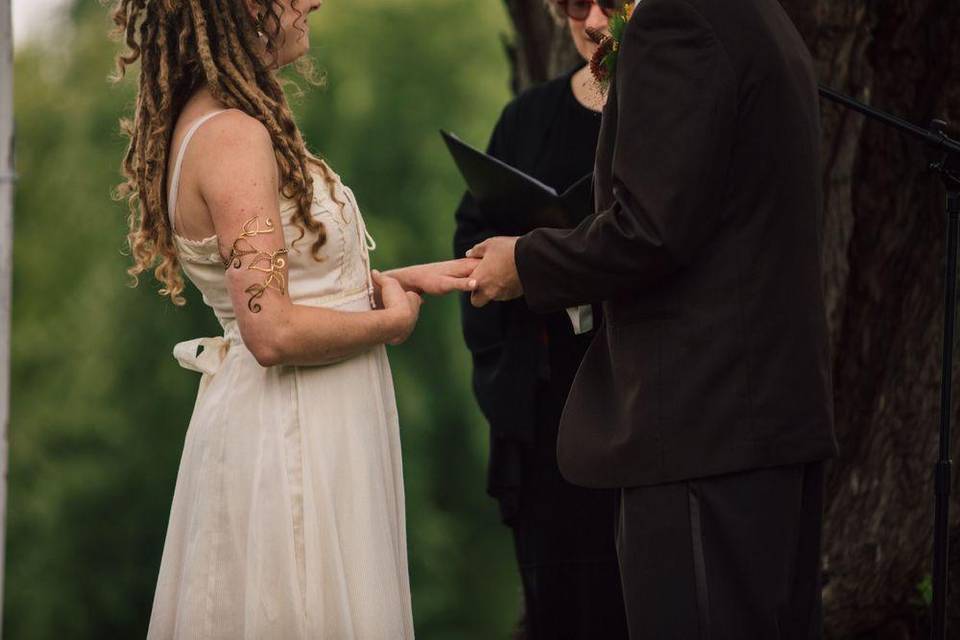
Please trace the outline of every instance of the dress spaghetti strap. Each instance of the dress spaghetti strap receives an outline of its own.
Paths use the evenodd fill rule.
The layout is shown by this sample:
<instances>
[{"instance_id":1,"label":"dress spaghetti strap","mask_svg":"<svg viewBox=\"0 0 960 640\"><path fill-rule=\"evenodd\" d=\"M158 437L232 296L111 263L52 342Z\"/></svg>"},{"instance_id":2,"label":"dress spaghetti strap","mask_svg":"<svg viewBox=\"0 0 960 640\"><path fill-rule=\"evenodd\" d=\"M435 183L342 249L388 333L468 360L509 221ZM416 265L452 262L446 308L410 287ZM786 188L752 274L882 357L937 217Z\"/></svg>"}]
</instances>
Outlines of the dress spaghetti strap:
<instances>
[{"instance_id":1,"label":"dress spaghetti strap","mask_svg":"<svg viewBox=\"0 0 960 640\"><path fill-rule=\"evenodd\" d=\"M198 119L191 125L182 141L176 158L168 196L168 210L171 232L175 233L175 209L177 202L178 193L181 169L186 149L192 138L199 128L206 122L214 117L232 109L223 109L208 113Z\"/></svg>"}]
</instances>

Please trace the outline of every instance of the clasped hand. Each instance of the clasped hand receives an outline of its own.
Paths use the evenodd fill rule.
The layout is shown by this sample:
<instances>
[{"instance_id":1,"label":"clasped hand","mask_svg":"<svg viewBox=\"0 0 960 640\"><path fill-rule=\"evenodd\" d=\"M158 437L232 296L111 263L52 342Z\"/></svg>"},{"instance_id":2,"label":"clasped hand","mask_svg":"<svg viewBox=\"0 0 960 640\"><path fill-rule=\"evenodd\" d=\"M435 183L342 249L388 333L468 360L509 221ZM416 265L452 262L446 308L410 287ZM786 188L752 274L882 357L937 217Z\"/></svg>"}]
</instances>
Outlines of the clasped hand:
<instances>
[{"instance_id":1,"label":"clasped hand","mask_svg":"<svg viewBox=\"0 0 960 640\"><path fill-rule=\"evenodd\" d=\"M476 245L466 253L467 259L476 259L480 261L469 277L469 289L471 293L471 303L476 307L483 307L491 301L505 301L514 299L523 295L523 288L520 281L514 254L518 237L492 237Z\"/></svg>"},{"instance_id":2,"label":"clasped hand","mask_svg":"<svg viewBox=\"0 0 960 640\"><path fill-rule=\"evenodd\" d=\"M455 291L466 292L471 291L469 277L480 262L478 259L463 259L411 266L384 272L373 271L374 291L377 307L389 313L390 324L388 344L396 345L404 342L412 332L417 323L424 295L441 296Z\"/></svg>"},{"instance_id":3,"label":"clasped hand","mask_svg":"<svg viewBox=\"0 0 960 640\"><path fill-rule=\"evenodd\" d=\"M454 292L466 292L471 294L471 303L479 308L494 300L499 301L509 300L520 297L523 293L514 258L514 249L517 241L517 237L492 237L478 244L468 251L466 258L406 267L385 272L373 272L377 306L396 316L397 331L390 344L399 344L405 341L415 327L424 295L439 296Z\"/></svg>"}]
</instances>

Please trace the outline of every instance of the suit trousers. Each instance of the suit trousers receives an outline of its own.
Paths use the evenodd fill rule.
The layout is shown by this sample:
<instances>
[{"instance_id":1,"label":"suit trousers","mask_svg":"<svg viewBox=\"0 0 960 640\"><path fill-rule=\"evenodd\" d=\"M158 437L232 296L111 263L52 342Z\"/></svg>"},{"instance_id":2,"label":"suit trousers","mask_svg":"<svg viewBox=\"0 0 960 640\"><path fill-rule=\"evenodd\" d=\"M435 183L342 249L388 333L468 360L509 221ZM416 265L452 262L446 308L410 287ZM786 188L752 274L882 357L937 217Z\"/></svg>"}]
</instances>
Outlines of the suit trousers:
<instances>
[{"instance_id":1,"label":"suit trousers","mask_svg":"<svg viewBox=\"0 0 960 640\"><path fill-rule=\"evenodd\" d=\"M735 473L668 484L622 489L617 536L617 548L631 640L809 640L823 637L820 565L823 501L823 462L817 462Z\"/></svg>"}]
</instances>

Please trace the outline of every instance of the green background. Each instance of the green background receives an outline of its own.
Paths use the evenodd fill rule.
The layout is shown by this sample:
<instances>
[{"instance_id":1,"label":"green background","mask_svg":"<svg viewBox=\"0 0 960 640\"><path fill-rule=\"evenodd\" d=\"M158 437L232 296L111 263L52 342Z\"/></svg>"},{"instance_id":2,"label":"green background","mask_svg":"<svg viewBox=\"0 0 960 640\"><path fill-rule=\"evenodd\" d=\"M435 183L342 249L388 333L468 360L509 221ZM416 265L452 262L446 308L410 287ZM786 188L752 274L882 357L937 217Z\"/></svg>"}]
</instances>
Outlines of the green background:
<instances>
[{"instance_id":1,"label":"green background","mask_svg":"<svg viewBox=\"0 0 960 640\"><path fill-rule=\"evenodd\" d=\"M110 200L125 145L116 121L133 110L134 78L117 87L107 82L117 44L107 39L108 11L95 0L79 0L70 8L56 37L19 46L14 65L18 182L15 201L12 413L10 431L10 480L4 636L11 639L138 638L145 634L179 457L199 377L178 367L170 353L175 342L218 333L218 325L191 287L186 309L177 309L157 295L152 279L132 290L125 275L125 207ZM510 28L502 3L461 0L330 1L312 19L312 54L329 78L325 89L308 88L292 102L311 149L324 155L356 192L378 246L373 264L381 269L450 257L454 209L464 188L436 133L441 126L482 145L508 96L509 67L501 41ZM495 503L484 494L487 431L470 391L470 359L461 339L456 299L429 300L413 339L390 352L398 395L404 453L410 562L417 633L423 639L505 638L518 614L520 594L508 531L499 524Z\"/></svg>"}]
</instances>

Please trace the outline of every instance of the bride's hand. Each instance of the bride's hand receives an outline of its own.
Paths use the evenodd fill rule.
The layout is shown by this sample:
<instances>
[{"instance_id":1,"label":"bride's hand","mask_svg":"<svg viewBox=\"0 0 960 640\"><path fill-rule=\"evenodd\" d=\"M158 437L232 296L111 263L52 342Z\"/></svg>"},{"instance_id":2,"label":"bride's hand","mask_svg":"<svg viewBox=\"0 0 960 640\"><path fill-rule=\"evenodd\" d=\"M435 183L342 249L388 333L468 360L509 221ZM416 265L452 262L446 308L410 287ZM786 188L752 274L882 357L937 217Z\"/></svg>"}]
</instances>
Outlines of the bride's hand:
<instances>
[{"instance_id":1,"label":"bride's hand","mask_svg":"<svg viewBox=\"0 0 960 640\"><path fill-rule=\"evenodd\" d=\"M479 259L464 258L453 260L411 266L389 271L384 274L397 280L406 291L429 295L438 296L457 291L470 292L469 277L480 263Z\"/></svg>"},{"instance_id":2,"label":"bride's hand","mask_svg":"<svg viewBox=\"0 0 960 640\"><path fill-rule=\"evenodd\" d=\"M389 337L387 343L393 345L399 345L406 341L416 326L419 316L422 300L419 294L411 291L405 291L397 279L373 270L372 275L379 294L379 302L385 313L389 314Z\"/></svg>"}]
</instances>

